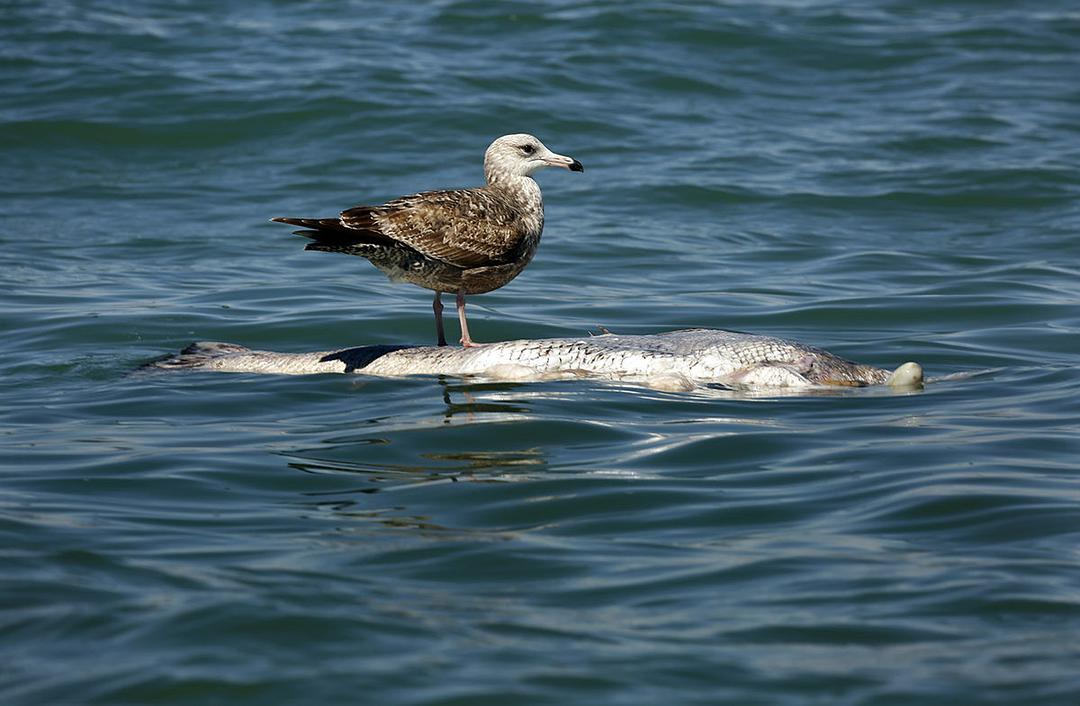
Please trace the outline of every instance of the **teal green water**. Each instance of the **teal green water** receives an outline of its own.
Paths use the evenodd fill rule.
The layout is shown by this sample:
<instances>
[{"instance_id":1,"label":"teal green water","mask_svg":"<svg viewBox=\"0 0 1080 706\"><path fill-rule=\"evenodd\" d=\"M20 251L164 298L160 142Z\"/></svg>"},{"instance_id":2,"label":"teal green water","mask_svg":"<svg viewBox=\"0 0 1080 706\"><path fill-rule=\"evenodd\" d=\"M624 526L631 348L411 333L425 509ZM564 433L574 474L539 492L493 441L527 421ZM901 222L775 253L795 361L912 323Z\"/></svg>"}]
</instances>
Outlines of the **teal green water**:
<instances>
[{"instance_id":1,"label":"teal green water","mask_svg":"<svg viewBox=\"0 0 1080 706\"><path fill-rule=\"evenodd\" d=\"M1080 701L1080 376L1076 369L1080 322L1080 17L1073 3L579 2L125 2L7 2L0 10L0 378L0 700L5 704L778 704L1074 704ZM482 151L495 136L524 130L585 163L585 174L541 173L548 223L536 261L508 287L471 299L471 329L478 340L714 327L789 337L887 368L912 358L941 380L912 395L869 389L808 398L669 393L588 381L490 385L466 380L139 372L139 365L200 339L289 352L432 339L429 293L388 281L361 259L310 252L270 215L317 216L423 189L478 184Z\"/></svg>"}]
</instances>

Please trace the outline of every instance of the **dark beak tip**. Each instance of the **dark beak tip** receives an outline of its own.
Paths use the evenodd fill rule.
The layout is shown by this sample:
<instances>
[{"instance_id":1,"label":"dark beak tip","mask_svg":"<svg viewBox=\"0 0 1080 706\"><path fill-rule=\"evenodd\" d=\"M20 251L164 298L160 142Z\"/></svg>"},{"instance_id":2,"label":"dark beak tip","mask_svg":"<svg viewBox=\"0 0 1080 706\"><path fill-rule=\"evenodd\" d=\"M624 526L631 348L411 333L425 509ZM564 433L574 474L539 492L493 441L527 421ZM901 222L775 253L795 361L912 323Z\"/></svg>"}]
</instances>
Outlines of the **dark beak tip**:
<instances>
[{"instance_id":1,"label":"dark beak tip","mask_svg":"<svg viewBox=\"0 0 1080 706\"><path fill-rule=\"evenodd\" d=\"M570 171L579 172L584 172L584 167L580 162L574 159L569 167Z\"/></svg>"}]
</instances>

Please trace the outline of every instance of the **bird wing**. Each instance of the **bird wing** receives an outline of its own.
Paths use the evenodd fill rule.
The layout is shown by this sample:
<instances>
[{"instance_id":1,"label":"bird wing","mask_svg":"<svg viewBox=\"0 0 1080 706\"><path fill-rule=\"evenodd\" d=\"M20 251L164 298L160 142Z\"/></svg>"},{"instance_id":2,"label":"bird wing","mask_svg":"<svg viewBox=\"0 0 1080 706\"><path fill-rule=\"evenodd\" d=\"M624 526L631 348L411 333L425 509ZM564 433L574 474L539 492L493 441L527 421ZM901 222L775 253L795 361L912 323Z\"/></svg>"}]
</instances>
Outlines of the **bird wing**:
<instances>
[{"instance_id":1,"label":"bird wing","mask_svg":"<svg viewBox=\"0 0 1080 706\"><path fill-rule=\"evenodd\" d=\"M416 250L425 256L464 268L480 267L506 262L514 257L527 232L527 227L514 203L504 195L486 188L427 192L401 197L381 206L360 206L341 212L340 219L344 227L367 231L375 231Z\"/></svg>"}]
</instances>

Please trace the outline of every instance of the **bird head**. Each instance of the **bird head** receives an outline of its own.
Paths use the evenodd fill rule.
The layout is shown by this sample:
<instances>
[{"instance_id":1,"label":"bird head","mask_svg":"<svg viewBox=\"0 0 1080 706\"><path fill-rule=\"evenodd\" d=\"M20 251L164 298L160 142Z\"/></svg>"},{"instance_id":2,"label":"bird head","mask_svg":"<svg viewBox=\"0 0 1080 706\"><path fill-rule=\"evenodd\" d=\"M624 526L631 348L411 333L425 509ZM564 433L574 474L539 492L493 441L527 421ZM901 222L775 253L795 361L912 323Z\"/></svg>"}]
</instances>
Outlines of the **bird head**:
<instances>
[{"instance_id":1,"label":"bird head","mask_svg":"<svg viewBox=\"0 0 1080 706\"><path fill-rule=\"evenodd\" d=\"M538 138L528 134L513 134L500 137L490 144L485 154L484 167L488 183L507 177L528 177L543 167L561 167L572 171L583 172L583 167L580 162L573 158L557 154L548 149Z\"/></svg>"}]
</instances>

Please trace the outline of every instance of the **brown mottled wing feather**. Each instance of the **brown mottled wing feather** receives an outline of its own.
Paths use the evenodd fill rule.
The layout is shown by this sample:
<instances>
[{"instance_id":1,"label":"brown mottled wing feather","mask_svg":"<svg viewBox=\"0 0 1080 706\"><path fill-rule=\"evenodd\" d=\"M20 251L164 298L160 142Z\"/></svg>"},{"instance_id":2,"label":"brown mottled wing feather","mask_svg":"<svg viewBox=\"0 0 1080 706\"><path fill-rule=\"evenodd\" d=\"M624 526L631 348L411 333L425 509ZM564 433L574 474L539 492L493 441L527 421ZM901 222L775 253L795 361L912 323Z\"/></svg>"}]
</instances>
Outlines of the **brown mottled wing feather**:
<instances>
[{"instance_id":1,"label":"brown mottled wing feather","mask_svg":"<svg viewBox=\"0 0 1080 706\"><path fill-rule=\"evenodd\" d=\"M506 262L513 258L525 235L524 228L513 204L502 194L484 189L467 189L425 192L399 198L378 207L361 206L341 212L341 222L345 227L379 232L418 251L425 256L464 268L482 267Z\"/></svg>"}]
</instances>

